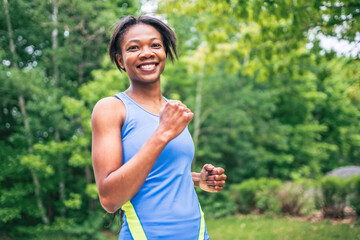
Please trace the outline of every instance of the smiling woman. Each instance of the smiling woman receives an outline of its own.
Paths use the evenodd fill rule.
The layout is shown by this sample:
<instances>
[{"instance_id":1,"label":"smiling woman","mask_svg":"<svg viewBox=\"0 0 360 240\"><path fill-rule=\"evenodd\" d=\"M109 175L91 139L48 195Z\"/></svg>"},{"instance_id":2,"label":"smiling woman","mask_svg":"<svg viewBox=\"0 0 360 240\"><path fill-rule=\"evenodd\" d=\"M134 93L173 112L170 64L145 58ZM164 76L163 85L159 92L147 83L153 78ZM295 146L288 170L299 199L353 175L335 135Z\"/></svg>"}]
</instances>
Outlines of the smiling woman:
<instances>
[{"instance_id":1,"label":"smiling woman","mask_svg":"<svg viewBox=\"0 0 360 240\"><path fill-rule=\"evenodd\" d=\"M116 58L117 55L121 55L121 49L120 45L123 39L125 33L128 29L131 26L139 24L145 24L154 27L161 36L161 39L164 45L164 49L167 57L169 57L172 62L177 58L176 43L176 37L174 32L165 24L159 20L151 17L143 16L136 18L129 16L120 21L117 26L114 32L110 41L109 48L109 54L112 62L116 64L119 70L124 70L119 65Z\"/></svg>"},{"instance_id":2,"label":"smiling woman","mask_svg":"<svg viewBox=\"0 0 360 240\"><path fill-rule=\"evenodd\" d=\"M125 36L123 37L121 47L121 54L116 54L116 59L122 69L124 69L127 73L132 82L137 81L160 81L160 75L163 71L165 67L166 55L160 33L152 26L143 24L137 24L130 28Z\"/></svg>"},{"instance_id":3,"label":"smiling woman","mask_svg":"<svg viewBox=\"0 0 360 240\"><path fill-rule=\"evenodd\" d=\"M119 22L110 41L109 52L110 57L120 70L126 72L131 84L127 90L119 93L112 97L101 99L94 108L92 118L92 155L95 177L101 203L105 210L112 213L120 209L125 211L124 222L118 239L209 239L205 225L204 217L194 187L199 187L208 192L216 192L221 191L225 183L226 176L223 168L216 168L210 164L205 164L200 173L191 173L191 164L194 154L194 145L187 126L193 117L193 113L180 101L168 100L162 96L160 84L160 77L164 69L167 56L173 61L177 56L175 34L169 27L156 18L142 16L137 18L130 16Z\"/></svg>"}]
</instances>

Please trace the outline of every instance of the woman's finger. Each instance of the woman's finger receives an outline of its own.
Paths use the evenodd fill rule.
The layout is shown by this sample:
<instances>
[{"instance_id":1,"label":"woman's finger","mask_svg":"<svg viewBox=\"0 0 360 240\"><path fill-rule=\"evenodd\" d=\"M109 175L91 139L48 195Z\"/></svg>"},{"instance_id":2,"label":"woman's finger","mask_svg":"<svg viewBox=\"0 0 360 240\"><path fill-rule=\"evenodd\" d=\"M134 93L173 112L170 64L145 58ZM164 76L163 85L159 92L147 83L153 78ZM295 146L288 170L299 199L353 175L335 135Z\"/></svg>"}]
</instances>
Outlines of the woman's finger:
<instances>
[{"instance_id":1,"label":"woman's finger","mask_svg":"<svg viewBox=\"0 0 360 240\"><path fill-rule=\"evenodd\" d=\"M210 189L217 191L221 191L223 188L224 187L218 186L209 186Z\"/></svg>"},{"instance_id":2,"label":"woman's finger","mask_svg":"<svg viewBox=\"0 0 360 240\"><path fill-rule=\"evenodd\" d=\"M225 181L207 181L207 185L210 186L224 186L225 185Z\"/></svg>"},{"instance_id":3,"label":"woman's finger","mask_svg":"<svg viewBox=\"0 0 360 240\"><path fill-rule=\"evenodd\" d=\"M207 180L215 180L217 181L226 180L227 176L224 174L220 175L209 175L207 176Z\"/></svg>"},{"instance_id":4,"label":"woman's finger","mask_svg":"<svg viewBox=\"0 0 360 240\"><path fill-rule=\"evenodd\" d=\"M214 166L210 164L206 164L203 166L203 170L204 169L207 171L212 171L214 168ZM211 172L210 173L211 175Z\"/></svg>"},{"instance_id":5,"label":"woman's finger","mask_svg":"<svg viewBox=\"0 0 360 240\"><path fill-rule=\"evenodd\" d=\"M214 175L220 175L224 173L225 171L223 168L219 167L215 168L211 171L211 173L209 174Z\"/></svg>"}]
</instances>

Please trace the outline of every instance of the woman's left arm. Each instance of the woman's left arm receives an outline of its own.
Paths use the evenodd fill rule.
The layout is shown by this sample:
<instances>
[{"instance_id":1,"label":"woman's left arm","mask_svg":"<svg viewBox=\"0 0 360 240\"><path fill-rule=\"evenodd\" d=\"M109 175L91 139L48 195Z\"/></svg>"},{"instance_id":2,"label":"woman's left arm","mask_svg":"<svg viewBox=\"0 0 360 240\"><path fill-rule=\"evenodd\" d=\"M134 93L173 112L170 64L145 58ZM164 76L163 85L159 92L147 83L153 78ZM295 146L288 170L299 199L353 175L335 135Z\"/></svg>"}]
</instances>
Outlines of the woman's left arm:
<instances>
[{"instance_id":1,"label":"woman's left arm","mask_svg":"<svg viewBox=\"0 0 360 240\"><path fill-rule=\"evenodd\" d=\"M218 192L222 190L224 185L225 185L226 175L224 174L225 170L224 169L219 167L215 168L213 165L209 164L205 164L202 169L200 173L192 172L192 178L194 183L194 187L199 187L203 190L209 192Z\"/></svg>"}]
</instances>

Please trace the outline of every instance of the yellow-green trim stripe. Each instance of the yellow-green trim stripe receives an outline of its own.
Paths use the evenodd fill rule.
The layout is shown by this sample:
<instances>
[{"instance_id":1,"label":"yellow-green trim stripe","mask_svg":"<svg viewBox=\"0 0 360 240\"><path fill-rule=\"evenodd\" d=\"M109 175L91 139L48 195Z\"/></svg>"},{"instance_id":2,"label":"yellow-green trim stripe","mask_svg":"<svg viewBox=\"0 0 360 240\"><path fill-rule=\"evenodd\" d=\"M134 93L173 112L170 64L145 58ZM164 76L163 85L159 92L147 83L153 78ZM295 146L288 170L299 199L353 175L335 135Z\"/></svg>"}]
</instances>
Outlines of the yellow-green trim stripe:
<instances>
[{"instance_id":1,"label":"yellow-green trim stripe","mask_svg":"<svg viewBox=\"0 0 360 240\"><path fill-rule=\"evenodd\" d=\"M205 229L205 225L204 214L201 208L200 204L199 202L199 206L201 215L201 219L200 228L198 240L204 240Z\"/></svg>"},{"instance_id":2,"label":"yellow-green trim stripe","mask_svg":"<svg viewBox=\"0 0 360 240\"><path fill-rule=\"evenodd\" d=\"M145 234L141 224L134 208L130 201L127 201L122 207L123 210L125 211L126 217L127 222L131 233L134 240L147 240L147 238Z\"/></svg>"}]
</instances>

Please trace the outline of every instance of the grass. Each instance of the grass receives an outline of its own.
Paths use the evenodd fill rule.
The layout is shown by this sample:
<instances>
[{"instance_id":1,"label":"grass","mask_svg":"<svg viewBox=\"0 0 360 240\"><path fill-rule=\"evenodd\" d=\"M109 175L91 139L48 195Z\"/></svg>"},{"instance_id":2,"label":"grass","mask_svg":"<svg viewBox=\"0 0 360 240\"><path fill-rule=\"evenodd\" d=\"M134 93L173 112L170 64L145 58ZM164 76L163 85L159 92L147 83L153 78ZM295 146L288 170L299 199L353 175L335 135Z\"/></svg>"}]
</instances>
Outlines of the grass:
<instances>
[{"instance_id":1,"label":"grass","mask_svg":"<svg viewBox=\"0 0 360 240\"><path fill-rule=\"evenodd\" d=\"M207 229L211 240L330 240L334 239L349 240L360 240L360 220L356 223L339 223L335 224L327 220L319 222L311 222L293 218L281 217L269 217L258 215L249 215L245 216L233 216L219 219L211 218L206 218ZM62 240L69 239L73 240L78 239L70 236L59 235L53 234L50 236L44 233L44 235L38 236L34 239L39 240L46 240L50 239L55 240ZM119 235L109 231L103 232L105 240L117 240ZM93 237L90 239L97 239L99 238ZM0 240L2 239L0 233Z\"/></svg>"},{"instance_id":2,"label":"grass","mask_svg":"<svg viewBox=\"0 0 360 240\"><path fill-rule=\"evenodd\" d=\"M214 219L210 218L206 220L207 229L211 240L260 240L264 239L265 240L271 239L272 240L324 240L339 239L346 240L360 240L360 223L342 224L334 224L329 221L315 222L311 222L290 218L273 218L256 215L250 215L248 216L236 216L219 219Z\"/></svg>"}]
</instances>

